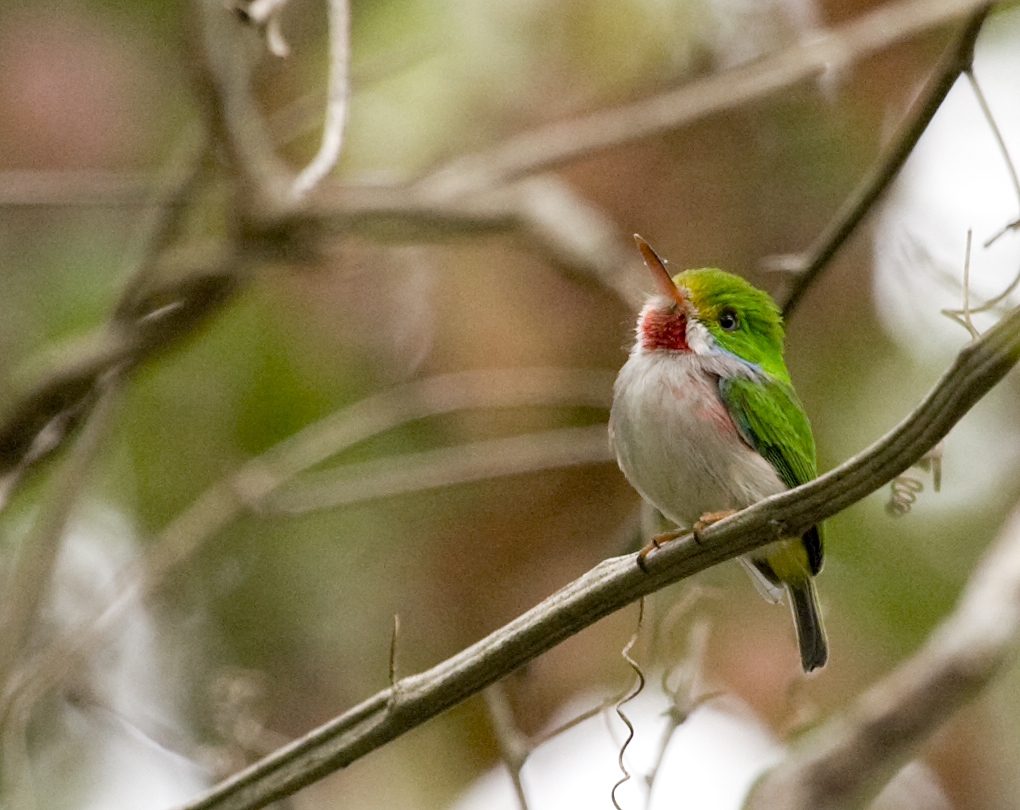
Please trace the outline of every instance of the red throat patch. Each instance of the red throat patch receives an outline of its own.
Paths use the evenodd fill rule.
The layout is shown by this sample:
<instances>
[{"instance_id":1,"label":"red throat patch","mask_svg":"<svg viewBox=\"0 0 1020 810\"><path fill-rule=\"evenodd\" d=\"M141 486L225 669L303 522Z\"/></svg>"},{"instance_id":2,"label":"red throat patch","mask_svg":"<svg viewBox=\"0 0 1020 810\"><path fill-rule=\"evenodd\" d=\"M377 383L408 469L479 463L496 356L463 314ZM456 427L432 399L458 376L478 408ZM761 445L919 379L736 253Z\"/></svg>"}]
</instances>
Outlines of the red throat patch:
<instances>
[{"instance_id":1,"label":"red throat patch","mask_svg":"<svg viewBox=\"0 0 1020 810\"><path fill-rule=\"evenodd\" d=\"M682 311L672 307L664 310L658 307L648 306L641 314L638 326L639 339L642 349L647 351L664 350L687 352L691 351L686 339L686 318Z\"/></svg>"}]
</instances>

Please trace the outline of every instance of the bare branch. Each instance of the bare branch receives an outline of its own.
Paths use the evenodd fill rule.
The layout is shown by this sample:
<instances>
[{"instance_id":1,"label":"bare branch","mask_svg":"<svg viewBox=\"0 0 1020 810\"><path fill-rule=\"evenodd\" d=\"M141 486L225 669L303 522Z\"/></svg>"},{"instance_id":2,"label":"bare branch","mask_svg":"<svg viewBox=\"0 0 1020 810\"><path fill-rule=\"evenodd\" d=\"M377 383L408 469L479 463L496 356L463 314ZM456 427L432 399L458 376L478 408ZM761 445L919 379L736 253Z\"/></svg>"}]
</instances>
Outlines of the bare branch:
<instances>
[{"instance_id":1,"label":"bare branch","mask_svg":"<svg viewBox=\"0 0 1020 810\"><path fill-rule=\"evenodd\" d=\"M952 428L954 424L1020 360L1020 307L961 350L955 362L905 420L870 448L814 481L761 502L705 529L698 540L689 533L646 557L647 574L637 567L635 555L608 559L531 610L455 656L418 675L407 677L309 734L227 780L185 807L190 810L253 810L288 795L341 768L469 697L601 618L655 590L783 536L796 535L866 496L912 465Z\"/></svg>"},{"instance_id":2,"label":"bare branch","mask_svg":"<svg viewBox=\"0 0 1020 810\"><path fill-rule=\"evenodd\" d=\"M977 0L915 0L883 6L812 41L800 43L761 60L692 83L653 98L532 130L480 153L459 158L410 185L352 186L320 183L298 217L370 237L416 241L494 230L522 229L554 259L602 281L632 304L635 294L621 284L621 269L629 265L629 242L592 204L581 202L566 185L537 180L516 190L507 181L547 170L595 151L683 125L820 74L836 63L854 59L970 12L971 18L937 68L932 83L883 158L808 251L791 266L799 275L786 307L789 315L807 286L854 229L895 174L962 68L966 66L988 4ZM281 203L280 187L287 172L275 158L250 92L244 59L232 54L232 41L215 10L210 10L199 51L196 91L216 136L247 183L256 193L234 195L260 210L260 217L295 214ZM132 204L139 199L136 183L91 176L59 175L47 187L31 188L24 177L10 204L77 204L93 192L111 194L111 199L89 200L95 204ZM331 36L331 87L321 157L339 146L347 90L338 67L346 62L339 37ZM259 0L243 9L256 23L277 15L280 0Z\"/></svg>"},{"instance_id":3,"label":"bare branch","mask_svg":"<svg viewBox=\"0 0 1020 810\"><path fill-rule=\"evenodd\" d=\"M489 719L501 757L510 775L520 810L529 810L528 802L521 777L522 768L533 748L527 737L517 726L509 699L501 683L496 683L484 690L483 695Z\"/></svg>"},{"instance_id":4,"label":"bare branch","mask_svg":"<svg viewBox=\"0 0 1020 810\"><path fill-rule=\"evenodd\" d=\"M210 144L206 143L197 149L193 137L184 137L175 151L176 155L168 162L167 179L159 184L173 189L172 195L164 206L153 205L150 220L140 229L145 241L142 257L121 293L110 322L129 329L131 316L136 314L145 297L154 287L160 257L174 245L181 235L188 206L209 178L212 159Z\"/></svg>"},{"instance_id":5,"label":"bare branch","mask_svg":"<svg viewBox=\"0 0 1020 810\"><path fill-rule=\"evenodd\" d=\"M800 82L810 80L848 61L861 58L901 40L987 6L989 0L914 0L882 6L811 40L798 43L775 54L687 84L674 91L579 118L544 126L506 141L489 150L458 158L418 182L438 200L476 193L524 176L550 170L607 148L664 131L675 130L698 119L734 108Z\"/></svg>"},{"instance_id":6,"label":"bare branch","mask_svg":"<svg viewBox=\"0 0 1020 810\"><path fill-rule=\"evenodd\" d=\"M449 234L515 226L504 205L485 198L516 178L540 173L603 148L620 145L660 131L675 130L711 114L726 110L821 74L835 64L858 58L969 13L974 15L936 70L937 84L953 83L968 55L988 3L977 0L914 0L887 4L808 42L800 43L765 58L682 86L674 91L579 118L544 126L517 136L483 152L459 158L410 184L359 186L320 184L305 213L363 233L380 232L392 239L399 222L402 239L444 238ZM264 134L247 131L260 119L242 82L229 81L229 63L205 61L195 89L220 140L240 158L250 152L255 157L270 150ZM62 174L50 180L51 185L33 190L23 178L18 192L5 204L73 204L96 193L105 197L93 203L111 205L138 204L137 182L100 176ZM932 86L909 119L922 129L947 89ZM228 89L239 87L243 100L230 103ZM816 242L816 246L831 241L835 223ZM810 266L825 262L812 247ZM226 119L217 108L221 100L231 115ZM845 208L866 210L868 205L859 201ZM915 137L895 151L909 152ZM262 143L246 150L237 145L245 142ZM235 118L241 134L231 135ZM211 45L223 49L224 43L212 38ZM881 189L857 196L877 197ZM889 175L888 168L871 174ZM278 164L268 176L280 174ZM864 181L861 189L875 185Z\"/></svg>"},{"instance_id":7,"label":"bare branch","mask_svg":"<svg viewBox=\"0 0 1020 810\"><path fill-rule=\"evenodd\" d=\"M56 369L46 371L8 410L0 424L0 476L8 475L24 464L36 461L55 449L74 429L88 413L107 374L121 366L132 369L194 330L223 305L235 288L236 272L232 266L218 271L194 275L148 291L116 317L122 322L131 319L131 327L115 326L99 330L75 352L68 352ZM40 446L40 437L47 428L60 428L57 436ZM132 289L128 290L133 298L138 294Z\"/></svg>"},{"instance_id":8,"label":"bare branch","mask_svg":"<svg viewBox=\"0 0 1020 810\"><path fill-rule=\"evenodd\" d=\"M926 88L914 102L887 149L841 206L830 222L801 256L777 257L774 263L796 277L783 305L784 317L790 316L811 284L853 232L895 178L961 73L969 70L972 63L974 46L989 9L989 4L974 3L970 17L941 57Z\"/></svg>"},{"instance_id":9,"label":"bare branch","mask_svg":"<svg viewBox=\"0 0 1020 810\"><path fill-rule=\"evenodd\" d=\"M193 0L192 25L196 27L190 41L194 71L192 87L214 142L223 152L233 171L232 215L243 221L231 223L236 226L281 216L291 207L285 191L290 181L290 172L275 154L272 141L251 88L252 62L239 40L239 30L234 18L226 13L221 0Z\"/></svg>"},{"instance_id":10,"label":"bare branch","mask_svg":"<svg viewBox=\"0 0 1020 810\"><path fill-rule=\"evenodd\" d=\"M77 661L101 643L137 601L156 590L169 572L187 560L203 543L247 510L274 506L274 492L303 472L350 446L406 422L468 408L555 405L608 407L613 375L589 370L541 368L456 372L399 385L325 417L284 440L206 490L162 530L140 564L122 572L119 592L105 607L101 615L84 619L77 630L42 652L28 665L24 666L15 692L0 697L0 719L66 676L69 661ZM448 483L451 476L510 473L509 462L518 472L537 463L553 466L548 435L540 450L528 436L514 458L494 465L460 458L433 472L432 486ZM411 487L411 481L385 463L368 463L368 467L349 465L359 472L376 475L339 492L345 502L383 495L380 488ZM609 454L604 427L581 429L588 433L580 449L576 432L567 445L559 438L560 465L605 460ZM400 622L395 621L391 666L395 667L396 633Z\"/></svg>"},{"instance_id":11,"label":"bare branch","mask_svg":"<svg viewBox=\"0 0 1020 810\"><path fill-rule=\"evenodd\" d=\"M597 281L636 308L642 296L625 285L626 268L636 261L631 235L623 230L600 209L565 182L551 175L542 175L465 198L438 200L418 185L347 186L324 182L308 197L306 206L299 216L346 235L355 234L381 241L402 243L441 240L456 236L473 236L493 232L518 232L542 255L554 263L574 271L573 277Z\"/></svg>"},{"instance_id":12,"label":"bare branch","mask_svg":"<svg viewBox=\"0 0 1020 810\"><path fill-rule=\"evenodd\" d=\"M1016 511L973 573L953 613L930 636L918 652L888 676L859 697L845 714L833 719L803 739L792 754L759 781L746 806L747 810L830 810L861 807L915 754L919 745L967 701L977 694L1015 653L1020 639L1020 510Z\"/></svg>"}]
</instances>

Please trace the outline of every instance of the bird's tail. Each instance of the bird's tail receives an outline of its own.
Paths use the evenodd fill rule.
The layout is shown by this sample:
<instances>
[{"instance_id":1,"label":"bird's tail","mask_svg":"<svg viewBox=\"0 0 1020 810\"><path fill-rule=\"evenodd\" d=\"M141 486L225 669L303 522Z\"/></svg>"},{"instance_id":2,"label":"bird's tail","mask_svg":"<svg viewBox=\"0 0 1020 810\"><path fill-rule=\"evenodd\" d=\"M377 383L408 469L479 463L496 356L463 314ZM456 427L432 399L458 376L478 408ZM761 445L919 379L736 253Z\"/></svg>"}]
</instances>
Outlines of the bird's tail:
<instances>
[{"instance_id":1,"label":"bird's tail","mask_svg":"<svg viewBox=\"0 0 1020 810\"><path fill-rule=\"evenodd\" d=\"M827 643L814 587L810 576L802 576L784 583L789 594L798 640L803 669L809 672L824 665L827 659Z\"/></svg>"}]
</instances>

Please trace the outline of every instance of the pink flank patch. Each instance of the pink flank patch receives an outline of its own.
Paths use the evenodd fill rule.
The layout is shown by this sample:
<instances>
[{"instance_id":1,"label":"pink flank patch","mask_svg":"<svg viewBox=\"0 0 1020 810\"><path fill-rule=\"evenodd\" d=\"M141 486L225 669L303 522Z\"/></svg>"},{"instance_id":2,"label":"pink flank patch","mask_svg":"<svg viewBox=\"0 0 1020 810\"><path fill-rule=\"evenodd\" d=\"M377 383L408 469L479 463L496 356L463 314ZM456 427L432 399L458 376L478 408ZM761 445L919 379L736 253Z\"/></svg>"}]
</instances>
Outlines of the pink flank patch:
<instances>
[{"instance_id":1,"label":"pink flank patch","mask_svg":"<svg viewBox=\"0 0 1020 810\"><path fill-rule=\"evenodd\" d=\"M690 348L686 339L686 317L682 312L672 308L665 309L649 306L641 313L638 329L642 349L647 351L662 350L689 352Z\"/></svg>"},{"instance_id":2,"label":"pink flank patch","mask_svg":"<svg viewBox=\"0 0 1020 810\"><path fill-rule=\"evenodd\" d=\"M711 423L721 433L735 433L736 429L734 424L725 407L719 399L713 402L706 402L699 407L698 412L698 416L705 421Z\"/></svg>"}]
</instances>

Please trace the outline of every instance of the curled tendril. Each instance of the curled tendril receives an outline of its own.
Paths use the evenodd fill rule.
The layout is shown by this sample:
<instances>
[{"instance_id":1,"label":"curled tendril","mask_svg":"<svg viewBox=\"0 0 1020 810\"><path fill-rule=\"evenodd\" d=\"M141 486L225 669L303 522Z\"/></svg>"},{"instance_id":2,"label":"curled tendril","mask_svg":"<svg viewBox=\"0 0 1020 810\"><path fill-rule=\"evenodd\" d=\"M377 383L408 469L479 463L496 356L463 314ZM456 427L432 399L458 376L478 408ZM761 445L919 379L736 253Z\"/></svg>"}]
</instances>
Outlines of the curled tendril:
<instances>
[{"instance_id":1,"label":"curled tendril","mask_svg":"<svg viewBox=\"0 0 1020 810\"><path fill-rule=\"evenodd\" d=\"M639 637L644 615L644 598L639 601L639 611L637 628L620 654L636 675L636 681L634 687L615 706L616 713L625 725L627 729L627 735L620 748L618 758L618 763L622 776L614 785L611 792L611 800L616 810L622 810L616 795L619 788L631 779L631 775L625 764L625 753L635 735L634 726L623 710L623 706L634 699L643 691L646 681L644 674L636 660L630 654Z\"/></svg>"},{"instance_id":2,"label":"curled tendril","mask_svg":"<svg viewBox=\"0 0 1020 810\"><path fill-rule=\"evenodd\" d=\"M924 487L923 483L917 478L904 474L894 478L890 485L891 492L890 499L886 505L886 511L893 516L903 516L909 512L919 493L923 491ZM932 476L933 490L939 492L941 485L943 443L941 441L914 465L926 472L930 472Z\"/></svg>"},{"instance_id":3,"label":"curled tendril","mask_svg":"<svg viewBox=\"0 0 1020 810\"><path fill-rule=\"evenodd\" d=\"M910 512L912 506L920 492L924 489L923 483L918 479L905 475L894 478L890 485L891 492L889 500L886 505L886 511L891 515L897 517L903 516Z\"/></svg>"}]
</instances>

